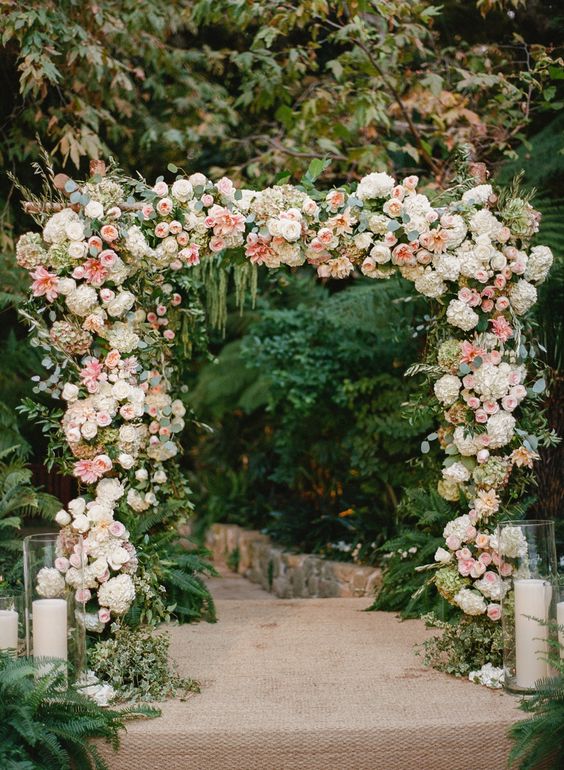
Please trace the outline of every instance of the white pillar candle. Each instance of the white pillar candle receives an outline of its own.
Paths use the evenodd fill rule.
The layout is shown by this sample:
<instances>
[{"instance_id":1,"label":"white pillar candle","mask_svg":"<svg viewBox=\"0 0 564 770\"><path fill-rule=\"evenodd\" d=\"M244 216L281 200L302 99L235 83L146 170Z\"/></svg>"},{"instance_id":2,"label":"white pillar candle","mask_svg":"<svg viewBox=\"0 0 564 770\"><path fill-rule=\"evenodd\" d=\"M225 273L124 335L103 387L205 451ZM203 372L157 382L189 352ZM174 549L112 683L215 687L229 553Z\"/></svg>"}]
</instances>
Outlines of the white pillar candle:
<instances>
[{"instance_id":1,"label":"white pillar candle","mask_svg":"<svg viewBox=\"0 0 564 770\"><path fill-rule=\"evenodd\" d=\"M537 621L548 621L548 613L553 590L547 581L540 579L515 579L514 584L515 616L515 638L516 672L515 682L518 687L525 689L534 689L536 681L548 676L548 665L547 661L549 628Z\"/></svg>"},{"instance_id":2,"label":"white pillar candle","mask_svg":"<svg viewBox=\"0 0 564 770\"><path fill-rule=\"evenodd\" d=\"M47 657L67 660L67 602L63 599L40 599L32 602L33 651L34 657Z\"/></svg>"},{"instance_id":3,"label":"white pillar candle","mask_svg":"<svg viewBox=\"0 0 564 770\"><path fill-rule=\"evenodd\" d=\"M559 627L562 626L564 627L564 601L562 601L557 603L557 623ZM564 659L564 630L559 629L558 634L558 638L560 646L560 655L561 659Z\"/></svg>"},{"instance_id":4,"label":"white pillar candle","mask_svg":"<svg viewBox=\"0 0 564 770\"><path fill-rule=\"evenodd\" d=\"M0 610L0 650L17 650L18 646L18 613L14 610Z\"/></svg>"}]
</instances>

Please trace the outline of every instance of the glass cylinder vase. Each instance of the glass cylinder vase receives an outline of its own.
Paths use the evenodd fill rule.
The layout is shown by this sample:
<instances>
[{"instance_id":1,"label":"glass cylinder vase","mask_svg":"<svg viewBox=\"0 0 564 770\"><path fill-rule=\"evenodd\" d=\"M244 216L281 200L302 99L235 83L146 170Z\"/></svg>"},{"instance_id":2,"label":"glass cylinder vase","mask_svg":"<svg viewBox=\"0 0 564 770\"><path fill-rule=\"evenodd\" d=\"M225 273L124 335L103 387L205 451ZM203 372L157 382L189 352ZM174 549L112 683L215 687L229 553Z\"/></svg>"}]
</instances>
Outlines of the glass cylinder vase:
<instances>
[{"instance_id":1,"label":"glass cylinder vase","mask_svg":"<svg viewBox=\"0 0 564 770\"><path fill-rule=\"evenodd\" d=\"M85 628L80 619L84 617L84 604L76 599L81 587L75 579L72 589L66 582L64 571L68 566L66 559L61 559L62 552L59 535L50 533L27 536L24 540L25 615L26 621L26 652L35 659L50 658L66 661L69 678L74 680L80 677L85 665ZM82 565L73 568L82 574Z\"/></svg>"},{"instance_id":2,"label":"glass cylinder vase","mask_svg":"<svg viewBox=\"0 0 564 770\"><path fill-rule=\"evenodd\" d=\"M549 625L556 620L556 607L558 587L558 578L554 526L554 521L529 520L525 521L506 521L499 524L497 533L500 562L500 573L508 578L507 589L501 601L504 650L504 673L505 689L515 693L534 693L538 681L551 675L548 655L550 650L549 641L555 629Z\"/></svg>"},{"instance_id":3,"label":"glass cylinder vase","mask_svg":"<svg viewBox=\"0 0 564 770\"><path fill-rule=\"evenodd\" d=\"M0 596L0 651L15 656L25 653L25 605L23 593L15 593L10 595L4 595Z\"/></svg>"}]
</instances>

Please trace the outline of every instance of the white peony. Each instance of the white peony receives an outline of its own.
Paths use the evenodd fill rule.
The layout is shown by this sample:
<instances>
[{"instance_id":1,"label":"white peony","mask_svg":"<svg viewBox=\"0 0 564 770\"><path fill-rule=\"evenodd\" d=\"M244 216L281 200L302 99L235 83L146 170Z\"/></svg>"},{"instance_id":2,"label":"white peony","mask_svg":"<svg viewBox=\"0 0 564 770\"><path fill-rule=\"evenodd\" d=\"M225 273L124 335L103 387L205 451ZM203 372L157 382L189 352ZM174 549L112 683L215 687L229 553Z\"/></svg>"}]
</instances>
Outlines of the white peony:
<instances>
[{"instance_id":1,"label":"white peony","mask_svg":"<svg viewBox=\"0 0 564 770\"><path fill-rule=\"evenodd\" d=\"M37 583L36 590L39 595L46 598L54 598L62 596L65 590L65 579L57 568L42 567L37 574Z\"/></svg>"},{"instance_id":2,"label":"white peony","mask_svg":"<svg viewBox=\"0 0 564 770\"><path fill-rule=\"evenodd\" d=\"M302 230L301 222L290 219L280 219L277 223L277 233L272 233L280 236L289 242L295 242L300 238Z\"/></svg>"},{"instance_id":3,"label":"white peony","mask_svg":"<svg viewBox=\"0 0 564 770\"><path fill-rule=\"evenodd\" d=\"M112 578L99 586L98 593L98 600L100 605L108 608L115 615L122 615L126 613L135 597L135 590L133 582L130 576L126 574L122 574Z\"/></svg>"},{"instance_id":4,"label":"white peony","mask_svg":"<svg viewBox=\"0 0 564 770\"><path fill-rule=\"evenodd\" d=\"M105 305L108 314L113 317L121 317L132 308L135 302L135 295L128 291L120 291L112 300Z\"/></svg>"},{"instance_id":5,"label":"white peony","mask_svg":"<svg viewBox=\"0 0 564 770\"><path fill-rule=\"evenodd\" d=\"M473 205L481 205L487 202L493 191L491 185L487 184L482 184L465 191L462 196L462 202Z\"/></svg>"},{"instance_id":6,"label":"white peony","mask_svg":"<svg viewBox=\"0 0 564 770\"><path fill-rule=\"evenodd\" d=\"M523 279L519 279L516 283L511 284L509 288L508 293L512 308L516 315L522 315L528 311L537 301L537 290L534 285Z\"/></svg>"},{"instance_id":7,"label":"white peony","mask_svg":"<svg viewBox=\"0 0 564 770\"><path fill-rule=\"evenodd\" d=\"M83 514L86 509L86 501L82 496L77 498L73 499L69 502L67 507L73 516L77 516Z\"/></svg>"},{"instance_id":8,"label":"white peony","mask_svg":"<svg viewBox=\"0 0 564 770\"><path fill-rule=\"evenodd\" d=\"M545 246L534 246L528 258L527 266L524 277L527 281L531 281L535 283L541 283L545 280L550 269L553 263L553 255L551 250Z\"/></svg>"},{"instance_id":9,"label":"white peony","mask_svg":"<svg viewBox=\"0 0 564 770\"><path fill-rule=\"evenodd\" d=\"M430 298L436 298L445 293L447 287L439 273L430 269L428 269L416 278L414 284L417 291L421 294Z\"/></svg>"},{"instance_id":10,"label":"white peony","mask_svg":"<svg viewBox=\"0 0 564 770\"><path fill-rule=\"evenodd\" d=\"M81 514L75 517L71 525L73 529L82 534L86 533L90 529L91 523L86 515Z\"/></svg>"},{"instance_id":11,"label":"white peony","mask_svg":"<svg viewBox=\"0 0 564 770\"><path fill-rule=\"evenodd\" d=\"M379 198L388 196L396 184L396 182L391 176L384 172L376 172L368 175L362 178L359 183L356 192L356 197L362 200Z\"/></svg>"},{"instance_id":12,"label":"white peony","mask_svg":"<svg viewBox=\"0 0 564 770\"><path fill-rule=\"evenodd\" d=\"M63 399L69 402L73 402L77 400L79 392L79 388L73 383L66 382L64 386L61 394Z\"/></svg>"},{"instance_id":13,"label":"white peony","mask_svg":"<svg viewBox=\"0 0 564 770\"><path fill-rule=\"evenodd\" d=\"M443 468L442 474L444 479L458 483L463 483L469 480L470 476L470 472L462 462L455 462L447 468Z\"/></svg>"},{"instance_id":14,"label":"white peony","mask_svg":"<svg viewBox=\"0 0 564 770\"><path fill-rule=\"evenodd\" d=\"M458 377L450 374L446 374L434 383L434 391L437 398L444 406L449 406L457 400L462 383Z\"/></svg>"},{"instance_id":15,"label":"white peony","mask_svg":"<svg viewBox=\"0 0 564 770\"><path fill-rule=\"evenodd\" d=\"M134 457L128 453L123 452L118 455L117 460L121 467L127 470L132 468L135 462Z\"/></svg>"},{"instance_id":16,"label":"white peony","mask_svg":"<svg viewBox=\"0 0 564 770\"><path fill-rule=\"evenodd\" d=\"M473 616L481 615L486 612L486 604L482 595L476 591L470 589L464 588L457 592L454 597L454 601L462 610L466 614Z\"/></svg>"},{"instance_id":17,"label":"white peony","mask_svg":"<svg viewBox=\"0 0 564 770\"><path fill-rule=\"evenodd\" d=\"M179 179L174 182L171 189L172 196L181 202L185 202L193 197L193 189L192 185L189 180L183 179Z\"/></svg>"},{"instance_id":18,"label":"white peony","mask_svg":"<svg viewBox=\"0 0 564 770\"><path fill-rule=\"evenodd\" d=\"M117 478L104 478L98 482L96 489L96 495L100 500L115 501L121 498L125 492L123 485Z\"/></svg>"},{"instance_id":19,"label":"white peony","mask_svg":"<svg viewBox=\"0 0 564 770\"><path fill-rule=\"evenodd\" d=\"M88 218L100 220L104 215L104 210L103 205L99 202L94 200L90 200L84 209L84 213Z\"/></svg>"},{"instance_id":20,"label":"white peony","mask_svg":"<svg viewBox=\"0 0 564 770\"><path fill-rule=\"evenodd\" d=\"M449 304L447 310L447 319L450 324L463 330L464 331L469 331L475 327L479 321L479 316L474 310L461 300L453 299Z\"/></svg>"},{"instance_id":21,"label":"white peony","mask_svg":"<svg viewBox=\"0 0 564 770\"><path fill-rule=\"evenodd\" d=\"M515 418L509 412L501 411L489 417L487 423L487 432L490 437L489 449L499 448L509 443L513 439L516 422Z\"/></svg>"}]
</instances>

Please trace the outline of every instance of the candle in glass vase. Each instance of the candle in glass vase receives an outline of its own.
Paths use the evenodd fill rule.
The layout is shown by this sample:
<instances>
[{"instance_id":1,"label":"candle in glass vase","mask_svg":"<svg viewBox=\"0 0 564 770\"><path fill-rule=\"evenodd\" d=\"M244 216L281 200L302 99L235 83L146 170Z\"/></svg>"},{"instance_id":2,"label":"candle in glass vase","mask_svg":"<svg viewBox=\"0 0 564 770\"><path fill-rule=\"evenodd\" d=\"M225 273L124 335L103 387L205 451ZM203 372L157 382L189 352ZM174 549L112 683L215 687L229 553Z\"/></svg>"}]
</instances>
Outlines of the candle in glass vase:
<instances>
[{"instance_id":1,"label":"candle in glass vase","mask_svg":"<svg viewBox=\"0 0 564 770\"><path fill-rule=\"evenodd\" d=\"M540 579L514 579L515 620L515 666L516 674L515 681L517 686L523 689L533 689L537 680L548 677L548 664L546 658L548 651L548 640L549 630L546 625L542 625L539 621L548 621L548 611L552 594L552 588L547 581Z\"/></svg>"},{"instance_id":2,"label":"candle in glass vase","mask_svg":"<svg viewBox=\"0 0 564 770\"><path fill-rule=\"evenodd\" d=\"M16 610L0 609L0 650L17 650L18 644L18 614Z\"/></svg>"},{"instance_id":3,"label":"candle in glass vase","mask_svg":"<svg viewBox=\"0 0 564 770\"><path fill-rule=\"evenodd\" d=\"M564 627L564 601L557 602L557 623L559 627L560 627ZM564 659L564 630L559 628L558 633L558 639L560 646L560 655L561 659Z\"/></svg>"},{"instance_id":4,"label":"candle in glass vase","mask_svg":"<svg viewBox=\"0 0 564 770\"><path fill-rule=\"evenodd\" d=\"M67 660L67 603L65 599L40 599L32 601L33 653L34 657L47 657Z\"/></svg>"}]
</instances>

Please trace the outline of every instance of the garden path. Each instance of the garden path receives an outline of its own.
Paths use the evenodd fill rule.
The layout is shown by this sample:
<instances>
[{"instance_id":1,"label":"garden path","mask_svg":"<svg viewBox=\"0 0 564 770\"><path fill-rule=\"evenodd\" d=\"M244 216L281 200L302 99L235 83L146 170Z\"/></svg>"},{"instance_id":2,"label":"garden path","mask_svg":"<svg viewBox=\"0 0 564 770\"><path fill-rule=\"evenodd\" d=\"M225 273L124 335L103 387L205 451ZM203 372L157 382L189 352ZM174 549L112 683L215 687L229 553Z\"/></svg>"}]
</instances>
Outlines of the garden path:
<instances>
[{"instance_id":1,"label":"garden path","mask_svg":"<svg viewBox=\"0 0 564 770\"><path fill-rule=\"evenodd\" d=\"M243 578L222 569L222 576L210 582L217 602L218 622L171 627L171 653L181 673L201 681L202 694L162 704L163 718L130 723L119 754L110 761L111 770L414 770L452 770L456 767L477 770L499 770L507 765L507 728L518 716L516 699L424 668L413 648L430 634L420 621L399 622L391 613L364 612L369 603L368 599L277 599Z\"/></svg>"}]
</instances>

